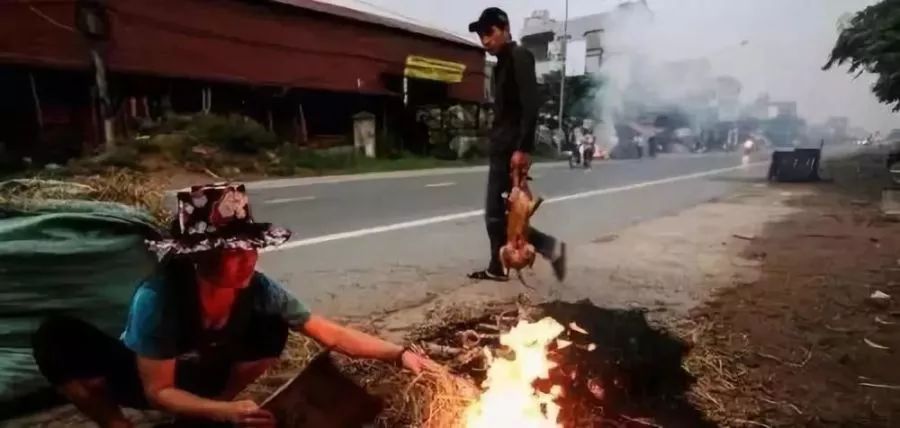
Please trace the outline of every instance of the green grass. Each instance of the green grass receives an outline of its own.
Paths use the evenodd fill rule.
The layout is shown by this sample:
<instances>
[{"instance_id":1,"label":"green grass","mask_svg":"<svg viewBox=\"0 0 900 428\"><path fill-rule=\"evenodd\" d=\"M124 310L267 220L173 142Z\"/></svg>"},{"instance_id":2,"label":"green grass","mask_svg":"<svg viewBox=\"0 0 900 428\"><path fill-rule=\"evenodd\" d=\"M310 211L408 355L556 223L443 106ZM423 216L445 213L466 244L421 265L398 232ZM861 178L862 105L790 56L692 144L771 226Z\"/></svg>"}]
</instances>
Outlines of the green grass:
<instances>
[{"instance_id":1,"label":"green grass","mask_svg":"<svg viewBox=\"0 0 900 428\"><path fill-rule=\"evenodd\" d=\"M481 165L487 163L483 160L443 160L425 157L407 156L396 159L381 159L359 158L355 160L346 168L349 173L382 172L387 171L393 171L412 170L436 168Z\"/></svg>"},{"instance_id":2,"label":"green grass","mask_svg":"<svg viewBox=\"0 0 900 428\"><path fill-rule=\"evenodd\" d=\"M439 168L447 168L486 165L488 159L482 158L444 160L433 157L418 156L406 153L390 158L367 158L361 155L345 154L325 154L309 150L305 150L290 146L283 146L277 153L277 163L271 166L267 172L271 175L284 176L325 175L340 175L379 172L417 170ZM558 160L541 156L534 156L534 162L544 162Z\"/></svg>"},{"instance_id":3,"label":"green grass","mask_svg":"<svg viewBox=\"0 0 900 428\"><path fill-rule=\"evenodd\" d=\"M407 154L403 154L394 158L367 158L359 155L347 154L325 154L309 150L304 150L290 146L283 146L276 155L277 162L269 167L268 174L283 176L312 175L333 175L393 171L411 170L479 165L484 164L485 160L442 160L431 157L424 157Z\"/></svg>"}]
</instances>

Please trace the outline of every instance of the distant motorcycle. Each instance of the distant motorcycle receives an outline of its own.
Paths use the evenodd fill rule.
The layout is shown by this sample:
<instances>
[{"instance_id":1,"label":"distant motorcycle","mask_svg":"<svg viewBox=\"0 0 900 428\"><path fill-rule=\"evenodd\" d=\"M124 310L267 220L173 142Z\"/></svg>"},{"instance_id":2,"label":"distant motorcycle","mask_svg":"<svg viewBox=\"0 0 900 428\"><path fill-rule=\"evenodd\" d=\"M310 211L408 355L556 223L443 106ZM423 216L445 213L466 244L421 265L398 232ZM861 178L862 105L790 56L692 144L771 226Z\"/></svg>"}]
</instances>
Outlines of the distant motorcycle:
<instances>
[{"instance_id":1,"label":"distant motorcycle","mask_svg":"<svg viewBox=\"0 0 900 428\"><path fill-rule=\"evenodd\" d=\"M743 143L743 154L744 156L748 156L752 153L756 151L758 147L754 140L750 139L749 139Z\"/></svg>"},{"instance_id":2,"label":"distant motorcycle","mask_svg":"<svg viewBox=\"0 0 900 428\"><path fill-rule=\"evenodd\" d=\"M595 149L595 140L594 135L584 135L581 146L572 151L569 158L569 164L570 168L574 168L580 166L586 169L590 169Z\"/></svg>"}]
</instances>

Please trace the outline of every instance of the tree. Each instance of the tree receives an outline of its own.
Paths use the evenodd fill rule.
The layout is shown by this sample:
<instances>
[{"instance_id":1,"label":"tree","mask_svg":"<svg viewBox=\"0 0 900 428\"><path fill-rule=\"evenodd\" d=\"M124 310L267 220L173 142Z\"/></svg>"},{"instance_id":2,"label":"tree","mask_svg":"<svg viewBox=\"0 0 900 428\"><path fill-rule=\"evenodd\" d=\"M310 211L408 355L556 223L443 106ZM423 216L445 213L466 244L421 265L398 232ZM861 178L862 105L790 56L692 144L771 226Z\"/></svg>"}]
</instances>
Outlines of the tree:
<instances>
[{"instance_id":1,"label":"tree","mask_svg":"<svg viewBox=\"0 0 900 428\"><path fill-rule=\"evenodd\" d=\"M872 86L872 90L880 102L891 105L894 111L900 111L900 0L883 0L879 3L868 7L854 15L849 21L845 20L839 24L842 29L829 58L823 69L827 70L835 66L849 64L849 73L859 76L865 71L877 75L877 82Z\"/></svg>"},{"instance_id":2,"label":"tree","mask_svg":"<svg viewBox=\"0 0 900 428\"><path fill-rule=\"evenodd\" d=\"M573 129L581 124L581 119L599 117L600 107L596 96L601 84L598 77L589 75L566 77L564 114L566 120L563 121L563 131L568 139L571 135ZM559 128L558 119L547 119L557 117L559 113L560 83L561 71L553 71L543 76L543 82L539 86L539 96L542 102L539 112L542 122L553 129Z\"/></svg>"}]
</instances>

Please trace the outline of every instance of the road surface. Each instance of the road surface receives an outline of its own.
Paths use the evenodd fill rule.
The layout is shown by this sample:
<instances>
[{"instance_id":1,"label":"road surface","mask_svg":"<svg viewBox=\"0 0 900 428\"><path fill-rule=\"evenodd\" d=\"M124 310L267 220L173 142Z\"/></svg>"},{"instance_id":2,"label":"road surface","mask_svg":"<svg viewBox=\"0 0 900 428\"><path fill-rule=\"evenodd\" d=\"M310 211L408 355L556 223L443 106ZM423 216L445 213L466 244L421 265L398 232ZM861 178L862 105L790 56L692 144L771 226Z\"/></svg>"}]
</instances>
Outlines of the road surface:
<instances>
[{"instance_id":1,"label":"road surface","mask_svg":"<svg viewBox=\"0 0 900 428\"><path fill-rule=\"evenodd\" d=\"M262 254L261 269L283 283L317 311L331 315L354 316L412 306L445 291L467 284L464 274L483 267L489 255L482 211L487 172L482 168L470 168L466 170L388 174L388 178L349 177L341 179L283 181L250 187L256 220L276 223L294 230L294 239L282 248ZM537 165L532 171L534 191L547 199L531 224L570 243L572 248L632 224L672 213L729 193L750 181L764 178L767 162L757 159L745 166L739 154L715 154L699 155L673 155L644 160L597 162L593 170L572 170L564 164Z\"/></svg>"}]
</instances>

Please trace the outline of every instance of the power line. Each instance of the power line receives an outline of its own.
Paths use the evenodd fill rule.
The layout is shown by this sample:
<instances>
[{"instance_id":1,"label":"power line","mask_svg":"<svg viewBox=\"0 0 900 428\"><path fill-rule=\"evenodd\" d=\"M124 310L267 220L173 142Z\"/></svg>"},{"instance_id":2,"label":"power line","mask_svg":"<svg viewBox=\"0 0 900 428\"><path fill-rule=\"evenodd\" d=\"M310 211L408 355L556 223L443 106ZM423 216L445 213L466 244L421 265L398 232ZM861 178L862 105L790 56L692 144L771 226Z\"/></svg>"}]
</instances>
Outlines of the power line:
<instances>
[{"instance_id":1,"label":"power line","mask_svg":"<svg viewBox=\"0 0 900 428\"><path fill-rule=\"evenodd\" d=\"M48 15L32 4L31 4L30 0L20 0L20 2L28 7L31 12L40 17L52 25L67 31L76 32L75 28L61 23Z\"/></svg>"},{"instance_id":2,"label":"power line","mask_svg":"<svg viewBox=\"0 0 900 428\"><path fill-rule=\"evenodd\" d=\"M386 13L393 15L422 26L432 28L452 35L458 37L468 40L467 38L450 30L425 21L408 16L371 2L364 0L349 0L366 5Z\"/></svg>"}]
</instances>

